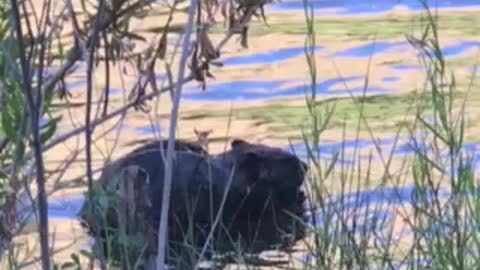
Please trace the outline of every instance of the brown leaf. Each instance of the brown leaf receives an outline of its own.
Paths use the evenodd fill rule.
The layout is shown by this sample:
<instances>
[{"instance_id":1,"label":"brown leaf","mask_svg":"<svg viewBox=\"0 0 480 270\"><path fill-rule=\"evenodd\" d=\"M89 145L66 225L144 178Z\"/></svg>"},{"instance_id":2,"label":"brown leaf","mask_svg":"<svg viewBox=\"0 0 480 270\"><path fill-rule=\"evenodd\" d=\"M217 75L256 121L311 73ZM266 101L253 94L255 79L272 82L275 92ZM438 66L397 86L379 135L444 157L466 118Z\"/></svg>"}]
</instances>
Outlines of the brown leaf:
<instances>
[{"instance_id":1,"label":"brown leaf","mask_svg":"<svg viewBox=\"0 0 480 270\"><path fill-rule=\"evenodd\" d=\"M167 46L167 32L169 31L164 31L160 40L158 47L157 54L158 52L158 57L163 60L165 58Z\"/></svg>"},{"instance_id":2,"label":"brown leaf","mask_svg":"<svg viewBox=\"0 0 480 270\"><path fill-rule=\"evenodd\" d=\"M244 27L243 27L241 35L241 46L245 48L248 48L248 27L246 26Z\"/></svg>"},{"instance_id":3,"label":"brown leaf","mask_svg":"<svg viewBox=\"0 0 480 270\"><path fill-rule=\"evenodd\" d=\"M153 69L150 69L146 72L148 72L148 80L150 85L153 92L159 92L156 82L155 73Z\"/></svg>"},{"instance_id":4,"label":"brown leaf","mask_svg":"<svg viewBox=\"0 0 480 270\"><path fill-rule=\"evenodd\" d=\"M208 35L206 31L202 31L200 35L201 49L201 54L207 61L211 60L216 59L220 56L219 52L216 50Z\"/></svg>"},{"instance_id":5,"label":"brown leaf","mask_svg":"<svg viewBox=\"0 0 480 270\"><path fill-rule=\"evenodd\" d=\"M174 97L174 87L173 76L172 74L170 65L167 63L165 63L166 72L168 80L169 86L171 86L170 89L169 93L170 93L171 100L173 103Z\"/></svg>"}]
</instances>

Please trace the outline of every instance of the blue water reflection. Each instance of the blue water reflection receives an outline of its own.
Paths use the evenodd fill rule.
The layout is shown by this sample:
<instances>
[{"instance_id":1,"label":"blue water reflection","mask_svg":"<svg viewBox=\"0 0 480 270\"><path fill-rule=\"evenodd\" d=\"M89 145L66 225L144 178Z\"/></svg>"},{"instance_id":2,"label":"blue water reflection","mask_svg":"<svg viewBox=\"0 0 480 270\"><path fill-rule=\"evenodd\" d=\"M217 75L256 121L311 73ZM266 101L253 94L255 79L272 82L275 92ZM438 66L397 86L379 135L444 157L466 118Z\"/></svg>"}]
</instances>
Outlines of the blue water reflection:
<instances>
[{"instance_id":1,"label":"blue water reflection","mask_svg":"<svg viewBox=\"0 0 480 270\"><path fill-rule=\"evenodd\" d=\"M275 98L302 96L311 92L311 87L305 84L301 85L291 86L287 84L299 82L295 80L256 81L245 81L247 80L216 84L210 84L207 89L203 91L197 88L187 88L182 94L183 98L190 100L201 101L219 101L240 100L244 101L261 100ZM357 94L362 94L364 91L363 87L349 88L343 84L350 82L359 81L363 80L363 76L352 76L347 77L328 79L316 85L316 91L318 95L328 95ZM388 90L379 87L369 86L365 92L371 94L378 94L388 92ZM333 89L337 84L341 86L341 89Z\"/></svg>"},{"instance_id":2,"label":"blue water reflection","mask_svg":"<svg viewBox=\"0 0 480 270\"><path fill-rule=\"evenodd\" d=\"M391 64L393 65L389 65L392 69L400 71L405 71L420 70L421 68L421 67L417 65L399 64Z\"/></svg>"},{"instance_id":3,"label":"blue water reflection","mask_svg":"<svg viewBox=\"0 0 480 270\"><path fill-rule=\"evenodd\" d=\"M87 87L86 80L82 79L79 80L78 80L67 82L65 84L65 88L69 91L78 91L82 90L86 91ZM115 87L111 87L109 88L110 94L117 94L121 93L121 89ZM96 88L94 85L94 89Z\"/></svg>"},{"instance_id":4,"label":"blue water reflection","mask_svg":"<svg viewBox=\"0 0 480 270\"><path fill-rule=\"evenodd\" d=\"M400 46L405 46L406 49L408 49L407 44L405 41L392 42L388 41L372 41L372 42L365 44L360 45L356 47L346 49L335 53L334 56L337 57L366 57L380 53L392 48Z\"/></svg>"},{"instance_id":5,"label":"blue water reflection","mask_svg":"<svg viewBox=\"0 0 480 270\"><path fill-rule=\"evenodd\" d=\"M76 195L78 196L74 196L64 199L50 200L48 203L48 214L50 218L63 218L76 219L79 212L82 206L84 201L84 197L80 195Z\"/></svg>"},{"instance_id":6,"label":"blue water reflection","mask_svg":"<svg viewBox=\"0 0 480 270\"><path fill-rule=\"evenodd\" d=\"M388 11L399 5L408 7L408 9L416 11L425 9L420 0L382 0L378 1L370 0L344 0L340 1L336 0L310 0L309 2L313 7L317 11L333 9L340 9L336 14L345 15L353 15L369 13L379 13ZM431 8L455 8L480 6L480 2L477 0L427 0L425 1L429 6ZM298 0L285 0L285 1L274 3L273 8L280 10L287 10L304 9L304 5L302 1Z\"/></svg>"},{"instance_id":7,"label":"blue water reflection","mask_svg":"<svg viewBox=\"0 0 480 270\"><path fill-rule=\"evenodd\" d=\"M396 82L400 80L400 77L394 76L389 76L382 78L382 81L385 82Z\"/></svg>"},{"instance_id":8,"label":"blue water reflection","mask_svg":"<svg viewBox=\"0 0 480 270\"><path fill-rule=\"evenodd\" d=\"M161 128L157 125L144 125L146 126L141 126L133 128L136 132L142 135L151 136L153 135L158 136L160 135Z\"/></svg>"},{"instance_id":9,"label":"blue water reflection","mask_svg":"<svg viewBox=\"0 0 480 270\"><path fill-rule=\"evenodd\" d=\"M480 41L462 41L452 45L446 46L442 48L443 55L446 57L455 56L459 55L468 50L473 49L479 49L480 47Z\"/></svg>"},{"instance_id":10,"label":"blue water reflection","mask_svg":"<svg viewBox=\"0 0 480 270\"><path fill-rule=\"evenodd\" d=\"M314 156L318 155L323 158L331 160L338 155L345 153L343 156L343 162L352 163L354 158L349 153L355 149L359 150L369 148L374 149L375 145L384 150L388 146L392 146L397 139L397 148L392 152L396 155L413 153L414 148L407 142L401 144L400 142L401 138L396 139L394 138L385 138L376 140L375 143L370 139L357 139L345 140L342 142L321 142L317 150L314 146L309 146ZM290 145L289 149L302 159L306 160L308 156L307 147L304 143L298 143ZM369 159L369 154L359 153L356 159ZM378 152L372 150L375 155Z\"/></svg>"},{"instance_id":11,"label":"blue water reflection","mask_svg":"<svg viewBox=\"0 0 480 270\"><path fill-rule=\"evenodd\" d=\"M291 48L286 48L274 50L267 52L254 54L246 56L242 56L226 58L223 62L226 66L246 65L259 64L271 64L279 62L301 55L305 53L305 47L293 47ZM316 46L315 50L318 51L324 48L322 46Z\"/></svg>"},{"instance_id":12,"label":"blue water reflection","mask_svg":"<svg viewBox=\"0 0 480 270\"><path fill-rule=\"evenodd\" d=\"M345 140L342 142L321 142L318 148L309 145L309 149L303 142L290 145L287 149L294 153L302 159L307 160L313 157L317 159L321 159L327 162L331 162L335 160L336 163L341 164L351 165L359 161L370 162L368 161L376 162L381 160L380 153L384 159L391 157L404 157L418 153L427 156L434 154L434 145L424 143L425 140L420 136L415 139L406 137L395 137L379 139L374 142L370 139L359 139ZM466 143L462 146L463 162L463 166L471 166L472 171L476 171L480 169L480 141L473 143ZM438 162L443 162L445 168L444 173L456 175L459 166L457 164L453 166L453 170L449 164L451 156L448 148L444 148L439 152L435 149L435 156L439 158Z\"/></svg>"}]
</instances>

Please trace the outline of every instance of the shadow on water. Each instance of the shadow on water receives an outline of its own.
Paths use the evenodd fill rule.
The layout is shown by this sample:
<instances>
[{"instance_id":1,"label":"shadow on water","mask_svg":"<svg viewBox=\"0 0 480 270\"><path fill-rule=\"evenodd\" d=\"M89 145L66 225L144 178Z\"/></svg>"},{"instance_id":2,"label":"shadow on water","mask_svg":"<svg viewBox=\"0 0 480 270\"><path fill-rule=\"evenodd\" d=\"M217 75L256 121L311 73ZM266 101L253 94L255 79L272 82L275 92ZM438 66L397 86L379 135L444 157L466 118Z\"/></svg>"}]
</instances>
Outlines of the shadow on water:
<instances>
[{"instance_id":1,"label":"shadow on water","mask_svg":"<svg viewBox=\"0 0 480 270\"><path fill-rule=\"evenodd\" d=\"M338 0L312 0L311 3L316 11L338 9L340 10L336 14L343 15L353 15L369 13L379 13L388 11L399 5L408 7L408 9L416 11L424 9L421 2L417 0L392 0L370 1L348 0L336 1ZM445 8L466 7L480 6L480 2L477 0L426 0L427 4L431 7ZM295 10L304 8L302 0L287 0L273 4L273 8L279 10Z\"/></svg>"},{"instance_id":2,"label":"shadow on water","mask_svg":"<svg viewBox=\"0 0 480 270\"><path fill-rule=\"evenodd\" d=\"M288 84L298 82L295 80L278 80L276 81L239 81L217 84L212 84L208 86L207 90L203 91L197 88L186 88L182 95L184 99L196 101L221 101L238 100L243 101L262 100L274 98L278 98L302 96L311 90L304 85L289 86ZM348 88L343 85L348 82L361 81L364 76L352 76L347 77L328 79L316 85L316 90L318 95L328 95L363 94L364 90L363 87ZM388 90L378 87L370 86L364 91L368 94L379 94L388 92ZM341 85L343 89L331 89L337 84Z\"/></svg>"},{"instance_id":3,"label":"shadow on water","mask_svg":"<svg viewBox=\"0 0 480 270\"><path fill-rule=\"evenodd\" d=\"M274 50L267 52L263 53L259 53L246 56L242 56L226 58L223 62L226 66L246 65L261 64L271 64L279 62L301 55L303 55L305 50L304 47L293 47L291 48L287 48ZM317 51L323 49L323 46L317 46L315 50Z\"/></svg>"}]
</instances>

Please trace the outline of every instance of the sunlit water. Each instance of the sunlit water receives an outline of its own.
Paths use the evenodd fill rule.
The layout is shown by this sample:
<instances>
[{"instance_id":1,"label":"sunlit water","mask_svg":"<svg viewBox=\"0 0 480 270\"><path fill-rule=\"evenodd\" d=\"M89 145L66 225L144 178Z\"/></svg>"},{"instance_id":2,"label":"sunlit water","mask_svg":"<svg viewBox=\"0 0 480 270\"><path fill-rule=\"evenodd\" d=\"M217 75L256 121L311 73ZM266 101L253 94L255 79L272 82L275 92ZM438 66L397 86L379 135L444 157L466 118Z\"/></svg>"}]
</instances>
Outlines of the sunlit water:
<instances>
[{"instance_id":1,"label":"sunlit water","mask_svg":"<svg viewBox=\"0 0 480 270\"><path fill-rule=\"evenodd\" d=\"M425 9L420 0L380 0L374 1L360 0L345 0L341 1L331 0L312 0L308 2L318 11L327 10L335 10L335 14L346 15L355 15L369 13L377 13L389 11L396 7L401 6L407 7L410 10L416 11ZM476 0L427 0L426 2L432 9L433 7L442 8L475 7L480 5L480 3ZM304 7L303 1L299 0L285 0L273 5L273 9L284 10L302 10Z\"/></svg>"}]
</instances>

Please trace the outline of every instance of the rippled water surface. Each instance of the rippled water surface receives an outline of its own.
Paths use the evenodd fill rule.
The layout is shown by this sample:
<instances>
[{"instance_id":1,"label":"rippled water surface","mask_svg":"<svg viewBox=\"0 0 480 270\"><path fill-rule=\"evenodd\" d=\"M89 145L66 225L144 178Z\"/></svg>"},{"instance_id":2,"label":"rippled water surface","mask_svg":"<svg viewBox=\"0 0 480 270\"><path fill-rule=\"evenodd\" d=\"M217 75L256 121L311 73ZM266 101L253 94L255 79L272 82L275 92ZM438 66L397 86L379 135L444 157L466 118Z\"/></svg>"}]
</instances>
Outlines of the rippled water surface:
<instances>
[{"instance_id":1,"label":"rippled water surface","mask_svg":"<svg viewBox=\"0 0 480 270\"><path fill-rule=\"evenodd\" d=\"M340 1L332 0L314 0L310 2L316 10L321 10L338 9L337 13L347 15L352 15L366 13L375 13L388 11L399 5L405 6L412 10L422 10L423 6L419 0L381 0L375 1L371 0L344 0ZM426 3L431 7L445 8L460 7L468 7L479 6L480 2L476 0L427 0ZM298 0L286 0L279 3L275 3L274 8L282 10L287 10L304 9L303 2Z\"/></svg>"}]
</instances>

